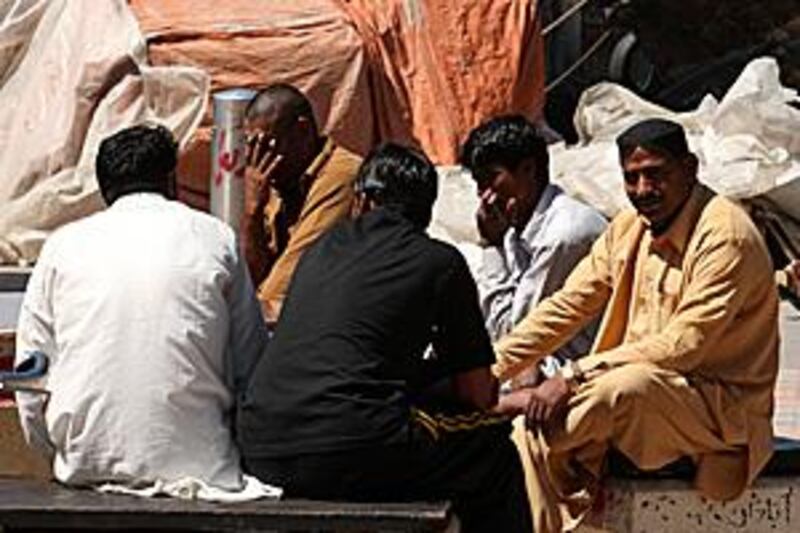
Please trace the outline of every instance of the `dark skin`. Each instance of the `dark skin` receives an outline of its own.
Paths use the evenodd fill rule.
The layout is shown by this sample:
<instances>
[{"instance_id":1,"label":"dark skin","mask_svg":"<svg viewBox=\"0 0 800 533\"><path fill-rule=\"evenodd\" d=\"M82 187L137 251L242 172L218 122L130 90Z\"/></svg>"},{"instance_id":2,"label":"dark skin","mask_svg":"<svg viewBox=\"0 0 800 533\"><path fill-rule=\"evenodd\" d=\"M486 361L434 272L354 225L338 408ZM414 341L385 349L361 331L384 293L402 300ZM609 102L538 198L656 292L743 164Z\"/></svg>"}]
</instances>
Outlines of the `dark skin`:
<instances>
[{"instance_id":1,"label":"dark skin","mask_svg":"<svg viewBox=\"0 0 800 533\"><path fill-rule=\"evenodd\" d=\"M543 168L540 173L532 157L524 160L513 170L501 165L494 165L475 171L480 199L480 205L477 215L477 225L482 238L488 245L500 246L507 230L513 226L520 232L529 221L547 183L547 170Z\"/></svg>"},{"instance_id":2,"label":"dark skin","mask_svg":"<svg viewBox=\"0 0 800 533\"><path fill-rule=\"evenodd\" d=\"M273 191L280 196L282 223L287 228L296 223L311 183L303 183L304 172L322 149L325 140L319 136L313 121L305 117L292 117L285 104L277 100L267 102L248 116L245 122L245 130L247 141L247 152L245 174L245 207L242 225L242 241L245 258L255 286L260 284L268 275L277 257L268 250L270 238L264 227L263 214Z\"/></svg>"},{"instance_id":3,"label":"dark skin","mask_svg":"<svg viewBox=\"0 0 800 533\"><path fill-rule=\"evenodd\" d=\"M515 416L524 414L527 427L536 434L554 417L563 415L568 401L572 393L567 382L559 373L548 379L537 386L518 389L510 393L502 395L495 409L497 413Z\"/></svg>"},{"instance_id":4,"label":"dark skin","mask_svg":"<svg viewBox=\"0 0 800 533\"><path fill-rule=\"evenodd\" d=\"M697 180L697 160L694 155L688 154L682 157L674 157L667 154L641 147L637 147L623 157L622 162L625 191L638 213L648 221L652 233L657 236L665 232L678 215L688 199Z\"/></svg>"},{"instance_id":5,"label":"dark skin","mask_svg":"<svg viewBox=\"0 0 800 533\"><path fill-rule=\"evenodd\" d=\"M638 147L622 158L626 193L636 209L649 223L651 232L655 235L663 234L680 214L697 182L697 159L691 154L678 157ZM519 389L501 398L496 409L500 413L525 414L527 427L537 433L554 418L564 415L567 402L573 393L564 377L559 373L535 387Z\"/></svg>"}]
</instances>

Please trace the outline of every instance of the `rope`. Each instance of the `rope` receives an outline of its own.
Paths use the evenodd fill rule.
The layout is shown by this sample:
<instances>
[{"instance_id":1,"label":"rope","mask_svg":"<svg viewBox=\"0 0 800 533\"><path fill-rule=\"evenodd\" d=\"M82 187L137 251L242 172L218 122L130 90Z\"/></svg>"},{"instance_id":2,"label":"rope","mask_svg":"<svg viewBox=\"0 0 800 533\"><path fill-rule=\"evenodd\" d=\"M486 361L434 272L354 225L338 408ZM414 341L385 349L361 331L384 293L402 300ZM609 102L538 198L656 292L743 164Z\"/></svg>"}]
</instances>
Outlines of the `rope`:
<instances>
[{"instance_id":1,"label":"rope","mask_svg":"<svg viewBox=\"0 0 800 533\"><path fill-rule=\"evenodd\" d=\"M546 26L542 31L542 35L546 36L570 18L588 4L590 0L581 0L568 9L553 21Z\"/></svg>"},{"instance_id":2,"label":"rope","mask_svg":"<svg viewBox=\"0 0 800 533\"><path fill-rule=\"evenodd\" d=\"M550 92L568 78L590 58L612 35L612 30L610 29L604 32L580 58L554 80L545 87L545 93Z\"/></svg>"}]
</instances>

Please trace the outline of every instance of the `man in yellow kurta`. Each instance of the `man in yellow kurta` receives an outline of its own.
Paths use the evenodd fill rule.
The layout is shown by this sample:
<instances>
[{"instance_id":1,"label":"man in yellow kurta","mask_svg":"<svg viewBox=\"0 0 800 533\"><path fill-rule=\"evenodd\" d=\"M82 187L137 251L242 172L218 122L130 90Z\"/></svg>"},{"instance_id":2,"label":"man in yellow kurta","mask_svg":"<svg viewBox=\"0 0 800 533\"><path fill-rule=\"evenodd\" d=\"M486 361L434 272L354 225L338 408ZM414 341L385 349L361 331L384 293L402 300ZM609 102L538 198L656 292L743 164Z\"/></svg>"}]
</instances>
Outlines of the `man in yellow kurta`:
<instances>
[{"instance_id":1,"label":"man in yellow kurta","mask_svg":"<svg viewBox=\"0 0 800 533\"><path fill-rule=\"evenodd\" d=\"M319 133L311 104L299 90L287 84L274 84L259 92L248 106L245 124L248 136L248 158L245 176L245 211L243 223L243 249L267 323L276 322L295 267L303 252L323 233L338 221L349 215L354 196L353 184L361 159Z\"/></svg>"},{"instance_id":2,"label":"man in yellow kurta","mask_svg":"<svg viewBox=\"0 0 800 533\"><path fill-rule=\"evenodd\" d=\"M697 464L696 485L706 496L725 499L738 496L764 465L771 454L773 394L778 362L778 307L771 262L761 237L742 208L697 183L697 159L688 150L683 128L672 122L654 119L633 126L618 138L626 191L635 209L619 214L566 281L562 289L543 302L497 344L496 376L506 380L556 350L593 317L605 313L592 352L535 388L511 392L500 401L499 410L527 415L516 420L514 438L522 456L536 530L540 533L573 529L592 504L608 447L616 448L642 469L655 469L687 455Z\"/></svg>"}]
</instances>

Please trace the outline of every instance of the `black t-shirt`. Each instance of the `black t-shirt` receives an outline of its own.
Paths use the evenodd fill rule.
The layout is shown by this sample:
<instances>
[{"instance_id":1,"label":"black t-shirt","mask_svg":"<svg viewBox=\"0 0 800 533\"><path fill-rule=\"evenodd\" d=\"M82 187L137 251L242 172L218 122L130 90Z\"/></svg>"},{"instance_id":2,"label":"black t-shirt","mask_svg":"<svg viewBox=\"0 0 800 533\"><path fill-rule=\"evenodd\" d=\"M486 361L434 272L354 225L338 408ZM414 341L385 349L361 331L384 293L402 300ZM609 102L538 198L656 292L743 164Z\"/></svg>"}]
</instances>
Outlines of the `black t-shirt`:
<instances>
[{"instance_id":1,"label":"black t-shirt","mask_svg":"<svg viewBox=\"0 0 800 533\"><path fill-rule=\"evenodd\" d=\"M346 450L395 442L406 434L411 403L417 393L436 379L492 364L495 358L479 307L476 285L461 254L454 247L427 237L399 215L379 208L353 221L342 222L318 240L301 258L292 280L277 328L262 360L257 364L238 416L238 435L243 453L251 457L273 457ZM434 343L435 359L422 357L429 343Z\"/></svg>"}]
</instances>

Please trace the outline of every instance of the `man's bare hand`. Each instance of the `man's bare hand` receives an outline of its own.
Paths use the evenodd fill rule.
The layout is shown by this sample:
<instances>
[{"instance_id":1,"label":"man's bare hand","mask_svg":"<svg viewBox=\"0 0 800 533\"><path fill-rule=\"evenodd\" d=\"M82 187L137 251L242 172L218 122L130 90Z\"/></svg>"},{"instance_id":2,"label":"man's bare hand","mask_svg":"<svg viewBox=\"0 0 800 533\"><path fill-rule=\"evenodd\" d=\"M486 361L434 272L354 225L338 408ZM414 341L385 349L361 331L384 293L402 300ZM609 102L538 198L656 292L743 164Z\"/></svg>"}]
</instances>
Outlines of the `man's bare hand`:
<instances>
[{"instance_id":1,"label":"man's bare hand","mask_svg":"<svg viewBox=\"0 0 800 533\"><path fill-rule=\"evenodd\" d=\"M244 215L241 222L241 230L242 248L254 286L258 286L266 277L275 259L269 248L270 237L264 223L264 212L270 198L271 182L282 157L275 149L275 139L267 139L265 135L259 134L247 139L246 163L244 178Z\"/></svg>"},{"instance_id":2,"label":"man's bare hand","mask_svg":"<svg viewBox=\"0 0 800 533\"><path fill-rule=\"evenodd\" d=\"M501 394L497 404L492 410L495 414L507 415L511 416L524 415L527 411L531 396L533 393L533 388L521 388L508 393Z\"/></svg>"},{"instance_id":3,"label":"man's bare hand","mask_svg":"<svg viewBox=\"0 0 800 533\"><path fill-rule=\"evenodd\" d=\"M274 138L268 138L261 133L248 139L247 144L245 175L245 209L248 214L267 204L269 199L271 184L283 156L275 150L276 143Z\"/></svg>"},{"instance_id":4,"label":"man's bare hand","mask_svg":"<svg viewBox=\"0 0 800 533\"><path fill-rule=\"evenodd\" d=\"M536 387L532 389L526 411L526 426L536 434L545 424L562 411L571 394L567 381L560 374L556 374L555 376L546 380Z\"/></svg>"},{"instance_id":5,"label":"man's bare hand","mask_svg":"<svg viewBox=\"0 0 800 533\"><path fill-rule=\"evenodd\" d=\"M481 236L487 243L493 246L501 246L503 238L510 225L501 208L500 203L495 193L488 189L481 195L480 202L480 206L476 216L477 220L478 229Z\"/></svg>"}]
</instances>

